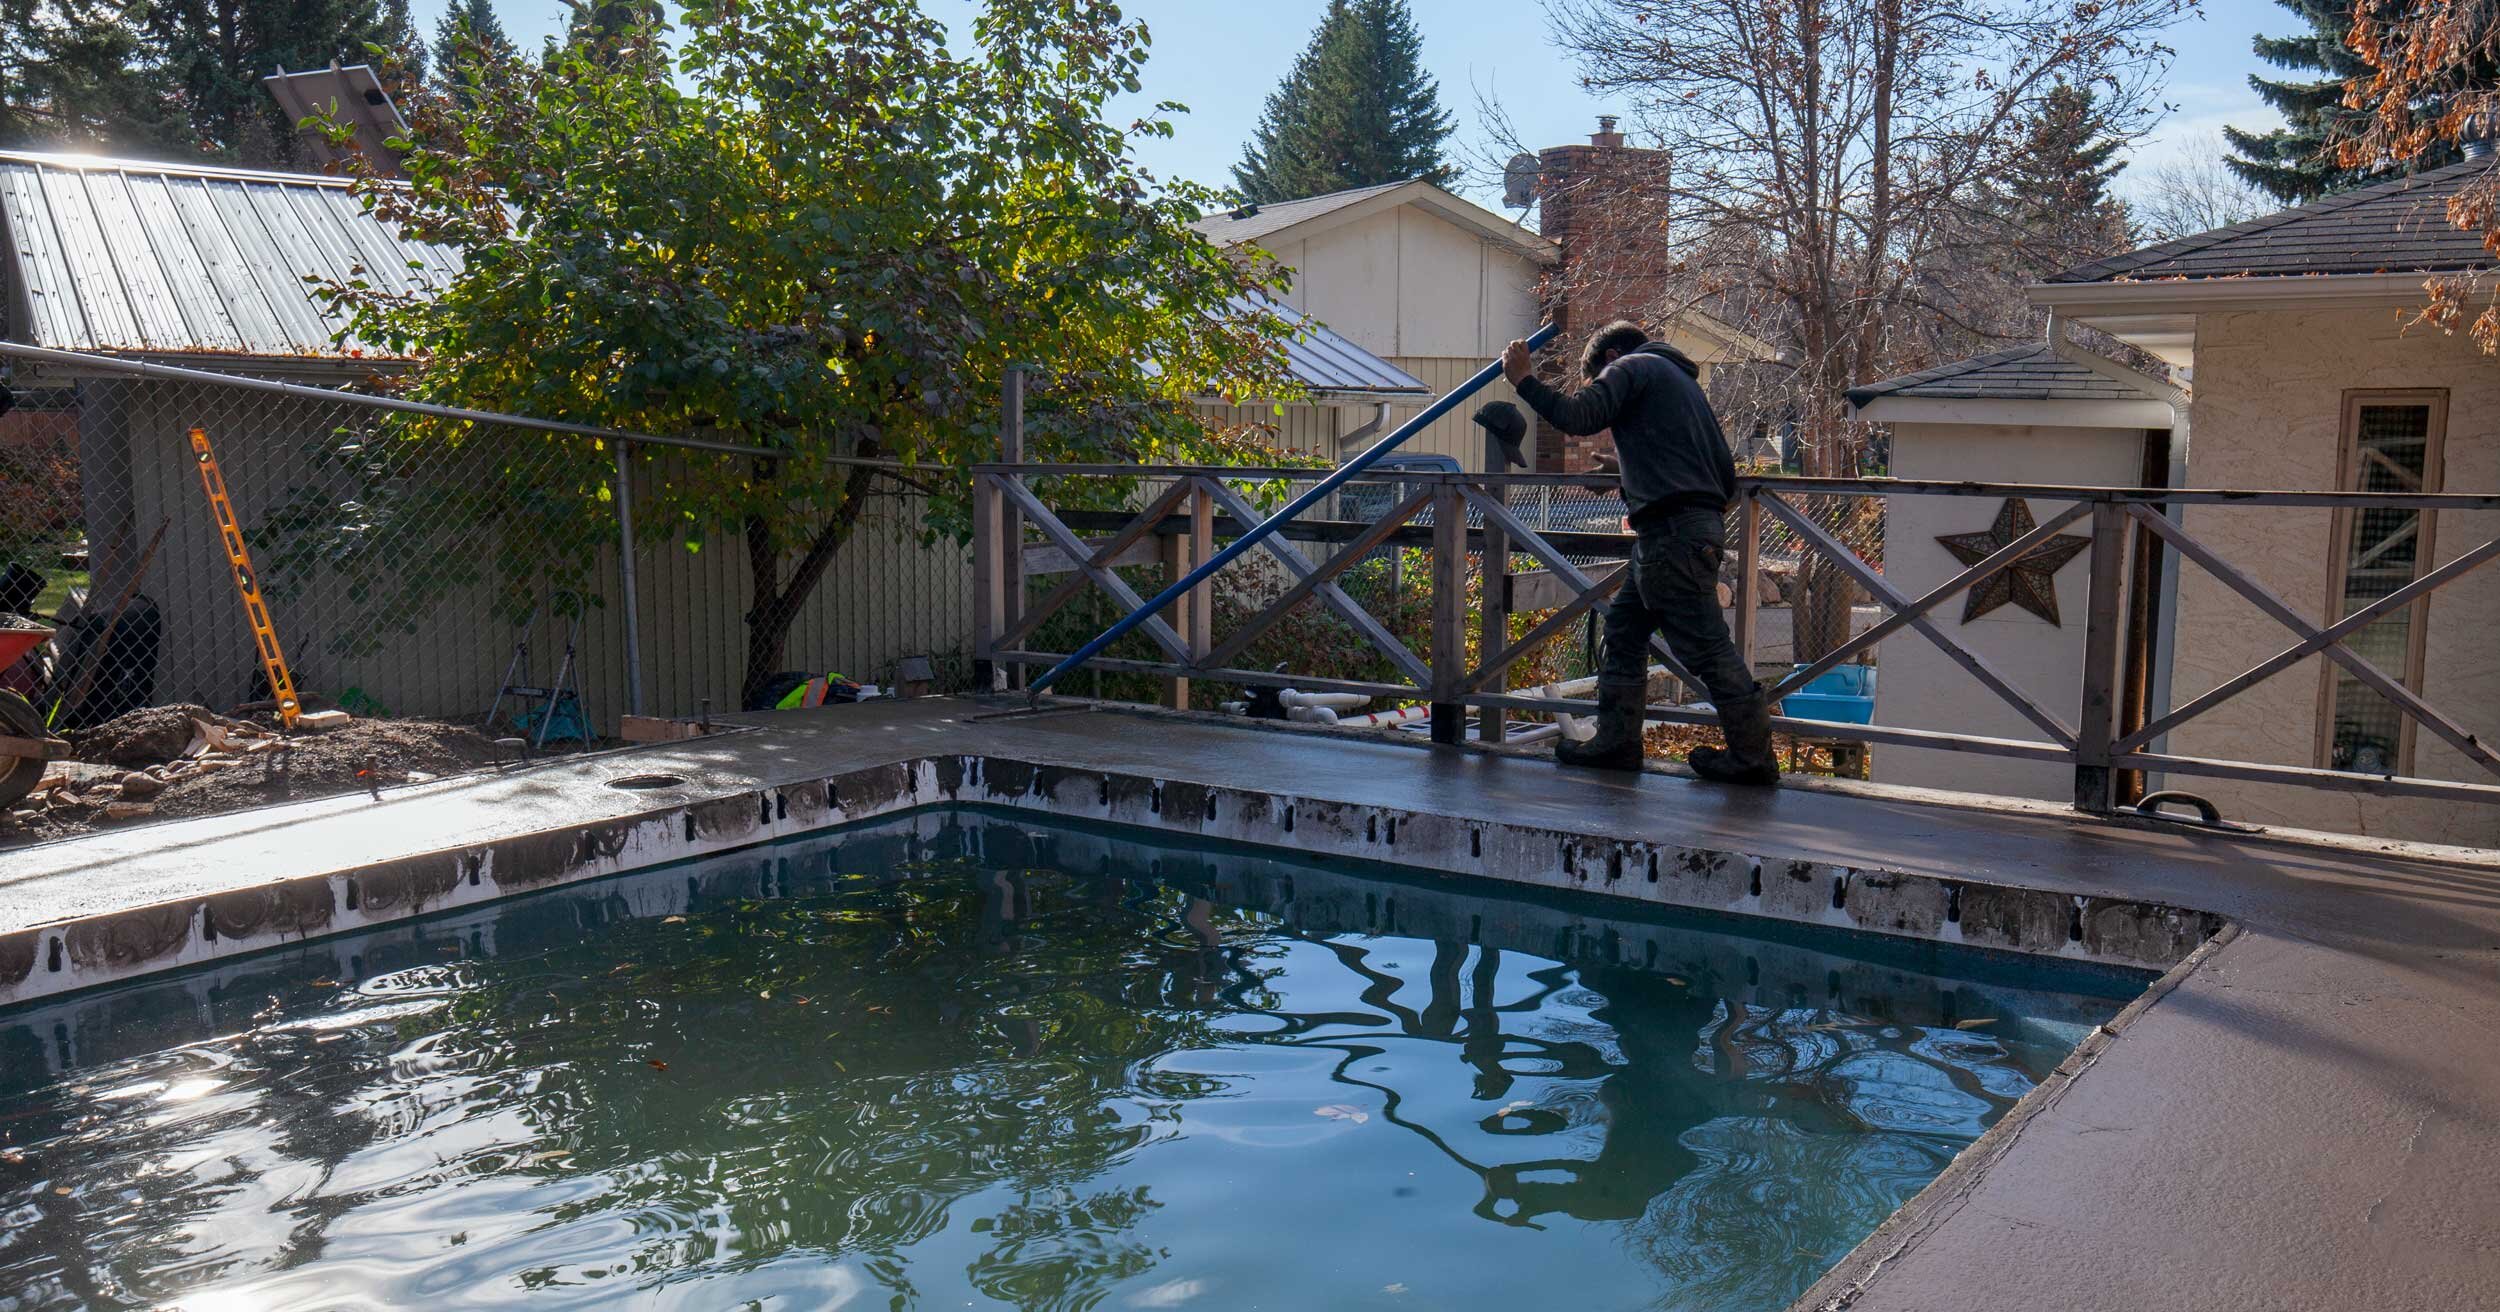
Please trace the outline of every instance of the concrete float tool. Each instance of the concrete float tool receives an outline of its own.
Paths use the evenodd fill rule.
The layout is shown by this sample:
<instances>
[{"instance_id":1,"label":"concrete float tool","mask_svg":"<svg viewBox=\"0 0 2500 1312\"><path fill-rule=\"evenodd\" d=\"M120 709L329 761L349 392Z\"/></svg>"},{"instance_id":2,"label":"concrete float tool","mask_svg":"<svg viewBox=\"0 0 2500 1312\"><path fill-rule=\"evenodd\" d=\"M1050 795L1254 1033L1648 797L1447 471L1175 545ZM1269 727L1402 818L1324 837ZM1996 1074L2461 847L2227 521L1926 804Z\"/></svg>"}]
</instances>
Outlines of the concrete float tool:
<instances>
[{"instance_id":1,"label":"concrete float tool","mask_svg":"<svg viewBox=\"0 0 2500 1312\"><path fill-rule=\"evenodd\" d=\"M1331 494L1503 374L1499 359L1488 364L1382 439L1323 478L1291 502L1244 533L1200 565L1029 683L1027 707L972 717L980 720L1045 713L1040 693L1061 676L1099 655L1103 650L1199 585ZM1533 351L1549 344L1559 332L1555 324L1543 324L1525 341Z\"/></svg>"}]
</instances>

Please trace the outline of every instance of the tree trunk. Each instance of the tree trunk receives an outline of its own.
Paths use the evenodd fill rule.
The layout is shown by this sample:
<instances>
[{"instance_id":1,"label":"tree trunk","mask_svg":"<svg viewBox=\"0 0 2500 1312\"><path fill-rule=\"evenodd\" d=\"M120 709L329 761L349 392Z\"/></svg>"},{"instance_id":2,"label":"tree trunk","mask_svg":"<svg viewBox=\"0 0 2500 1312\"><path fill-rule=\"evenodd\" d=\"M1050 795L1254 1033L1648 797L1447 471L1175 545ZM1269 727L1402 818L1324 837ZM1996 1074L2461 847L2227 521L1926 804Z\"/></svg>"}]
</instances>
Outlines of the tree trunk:
<instances>
[{"instance_id":1,"label":"tree trunk","mask_svg":"<svg viewBox=\"0 0 2500 1312\"><path fill-rule=\"evenodd\" d=\"M745 617L748 630L747 652L739 697L740 708L768 709L757 705L767 686L784 667L788 637L798 615L853 532L865 507L867 484L876 471L863 467L854 469L846 480L844 495L783 582L781 552L769 523L760 516L749 516L744 527L749 558L751 606Z\"/></svg>"}]
</instances>

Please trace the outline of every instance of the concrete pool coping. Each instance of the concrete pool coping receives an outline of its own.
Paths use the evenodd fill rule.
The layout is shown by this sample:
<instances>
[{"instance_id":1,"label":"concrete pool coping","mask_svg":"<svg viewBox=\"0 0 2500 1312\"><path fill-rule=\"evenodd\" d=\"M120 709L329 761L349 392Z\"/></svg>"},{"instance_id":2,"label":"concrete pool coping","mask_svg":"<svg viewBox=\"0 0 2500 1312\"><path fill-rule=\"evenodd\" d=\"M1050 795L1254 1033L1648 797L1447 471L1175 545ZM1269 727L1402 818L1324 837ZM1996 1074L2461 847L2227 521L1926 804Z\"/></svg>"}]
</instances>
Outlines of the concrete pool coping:
<instances>
[{"instance_id":1,"label":"concrete pool coping","mask_svg":"<svg viewBox=\"0 0 2500 1312\"><path fill-rule=\"evenodd\" d=\"M983 720L965 702L922 702L769 716L762 731L432 784L0 852L0 994L40 974L79 986L593 876L950 798L1013 804L1244 839L1447 870L1490 861L1537 871L1534 881L1606 892L1607 874L1648 898L1647 856L1670 853L1661 884L1741 913L1914 934L1956 887L2004 900L1992 946L2067 954L2084 907L2156 908L2120 919L2128 934L2166 926L2162 951L2193 949L2226 919L2237 925L2140 1007L1820 1283L1803 1306L1870 1308L2456 1307L2483 1303L2500 1269L2487 1222L2500 1198L2500 1053L2500 874L2481 866L2323 846L2113 826L2027 810L1944 806L1830 789L1725 791L1672 775L1594 776L1508 756L1104 712ZM675 773L683 788L635 794L606 786L621 773ZM1986 943L1965 904L1928 937ZM1919 880L1893 900L1867 872ZM1292 798L1291 838L1282 815L1253 806ZM811 786L848 778L849 798Z\"/></svg>"}]
</instances>

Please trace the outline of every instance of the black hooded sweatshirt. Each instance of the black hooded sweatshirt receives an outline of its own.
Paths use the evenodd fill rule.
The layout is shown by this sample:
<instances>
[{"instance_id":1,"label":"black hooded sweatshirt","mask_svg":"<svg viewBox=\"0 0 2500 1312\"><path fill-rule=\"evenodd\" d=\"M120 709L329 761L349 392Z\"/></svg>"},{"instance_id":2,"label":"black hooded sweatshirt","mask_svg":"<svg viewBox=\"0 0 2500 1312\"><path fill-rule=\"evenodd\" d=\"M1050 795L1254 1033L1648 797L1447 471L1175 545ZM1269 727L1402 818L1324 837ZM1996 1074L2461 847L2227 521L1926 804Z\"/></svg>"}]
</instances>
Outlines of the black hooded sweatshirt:
<instances>
[{"instance_id":1,"label":"black hooded sweatshirt","mask_svg":"<svg viewBox=\"0 0 2500 1312\"><path fill-rule=\"evenodd\" d=\"M1517 386L1518 393L1541 417L1569 435L1587 436L1612 428L1620 467L1623 498L1636 527L1682 509L1723 510L1736 499L1735 469L1730 449L1698 381L1698 365L1671 346L1650 341L1610 362L1587 387L1567 396L1532 376Z\"/></svg>"}]
</instances>

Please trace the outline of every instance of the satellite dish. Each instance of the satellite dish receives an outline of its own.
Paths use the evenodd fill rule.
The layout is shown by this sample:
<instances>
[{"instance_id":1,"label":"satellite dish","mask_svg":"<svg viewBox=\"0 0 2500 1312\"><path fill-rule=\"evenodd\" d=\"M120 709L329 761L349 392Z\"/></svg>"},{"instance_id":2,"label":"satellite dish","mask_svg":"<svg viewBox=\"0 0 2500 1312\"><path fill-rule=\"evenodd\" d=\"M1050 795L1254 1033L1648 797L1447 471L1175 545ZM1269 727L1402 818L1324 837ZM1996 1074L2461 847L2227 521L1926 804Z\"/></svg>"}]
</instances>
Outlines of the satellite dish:
<instances>
[{"instance_id":1,"label":"satellite dish","mask_svg":"<svg viewBox=\"0 0 2500 1312\"><path fill-rule=\"evenodd\" d=\"M1528 209L1534 204L1536 187L1539 177L1539 160L1534 154L1522 152L1513 156L1505 165L1503 179L1503 203L1507 208Z\"/></svg>"}]
</instances>

